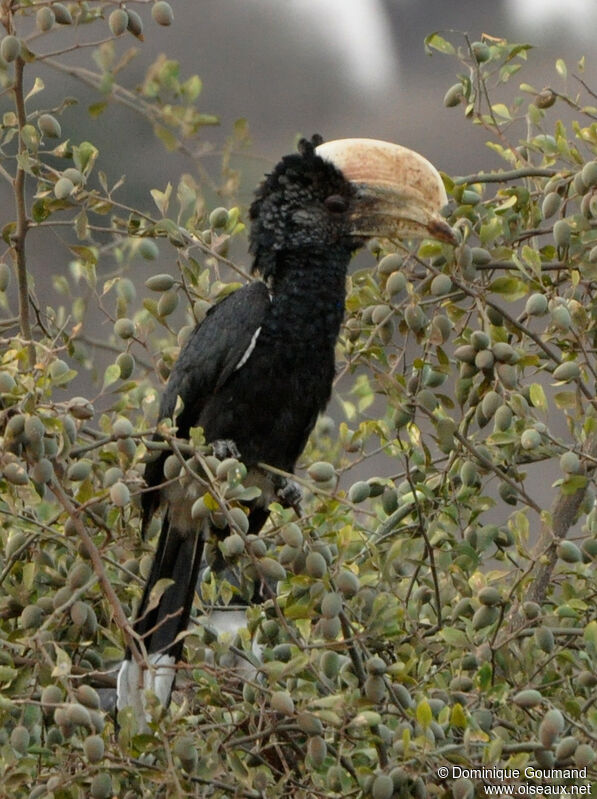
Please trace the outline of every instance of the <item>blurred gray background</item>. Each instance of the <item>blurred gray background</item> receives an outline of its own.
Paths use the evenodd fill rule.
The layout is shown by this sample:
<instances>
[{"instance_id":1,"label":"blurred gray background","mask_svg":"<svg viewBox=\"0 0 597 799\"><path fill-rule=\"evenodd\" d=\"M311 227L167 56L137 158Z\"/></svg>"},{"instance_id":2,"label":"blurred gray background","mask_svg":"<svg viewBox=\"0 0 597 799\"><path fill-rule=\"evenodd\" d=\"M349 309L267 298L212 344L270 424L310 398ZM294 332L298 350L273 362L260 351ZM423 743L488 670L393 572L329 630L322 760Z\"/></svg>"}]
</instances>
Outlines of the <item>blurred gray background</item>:
<instances>
[{"instance_id":1,"label":"blurred gray background","mask_svg":"<svg viewBox=\"0 0 597 799\"><path fill-rule=\"evenodd\" d=\"M490 0L226 0L171 0L176 20L171 28L160 28L150 20L150 6L136 6L145 21L145 42L141 44L127 34L116 43L119 53L137 44L140 53L122 77L130 87L140 82L148 66L161 51L181 62L181 75L199 74L203 82L200 110L220 117L220 127L203 129L205 142L214 147L214 156L204 155L203 164L212 171L219 168L218 147L225 141L236 118L247 118L253 143L252 157L238 164L247 174L243 199L248 201L253 184L270 164L294 146L296 135L319 132L326 138L365 136L388 139L419 150L444 171L459 175L498 164L498 159L484 146L488 134L463 119L462 108L445 109L441 101L447 88L457 80L458 60L436 53L431 57L424 52L423 39L438 29L454 42L462 43L462 37L448 31L467 31L473 41L485 34L535 45L530 65L496 94L496 100L512 97L520 81L575 92L580 87L571 76L566 87L554 70L556 56L567 60L570 76L580 56L587 55L586 82L597 88L597 59L592 57L597 26L596 0ZM127 173L127 193L150 209L149 189L170 181L175 185L180 173L193 170L190 160L166 153L144 121L113 103L97 120L81 121L80 109L67 109L61 119L63 131L76 141L88 136L102 151L101 167L114 179ZM67 79L48 74L43 103L57 90L89 102L100 99ZM74 63L89 64L89 50L65 57ZM63 30L64 41L72 42L72 31Z\"/></svg>"}]
</instances>

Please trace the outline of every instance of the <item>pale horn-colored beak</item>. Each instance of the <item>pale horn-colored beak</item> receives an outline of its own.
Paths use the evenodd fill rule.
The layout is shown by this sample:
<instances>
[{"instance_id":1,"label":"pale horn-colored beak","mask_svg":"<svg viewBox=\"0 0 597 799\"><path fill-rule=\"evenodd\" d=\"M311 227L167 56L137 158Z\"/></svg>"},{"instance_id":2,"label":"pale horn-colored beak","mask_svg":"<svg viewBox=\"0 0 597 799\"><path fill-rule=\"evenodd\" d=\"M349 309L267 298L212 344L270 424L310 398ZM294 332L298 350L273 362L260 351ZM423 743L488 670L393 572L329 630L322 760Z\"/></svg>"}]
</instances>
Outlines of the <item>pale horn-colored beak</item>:
<instances>
[{"instance_id":1,"label":"pale horn-colored beak","mask_svg":"<svg viewBox=\"0 0 597 799\"><path fill-rule=\"evenodd\" d=\"M337 140L323 143L316 148L317 155L333 163L354 186L356 191L356 202L352 217L353 227L351 233L356 237L368 238L377 237L392 239L424 238L429 237L455 245L459 243L452 229L441 215L440 211L447 203L447 197L441 177L433 165L421 155L400 145L378 140L363 138Z\"/></svg>"}]
</instances>

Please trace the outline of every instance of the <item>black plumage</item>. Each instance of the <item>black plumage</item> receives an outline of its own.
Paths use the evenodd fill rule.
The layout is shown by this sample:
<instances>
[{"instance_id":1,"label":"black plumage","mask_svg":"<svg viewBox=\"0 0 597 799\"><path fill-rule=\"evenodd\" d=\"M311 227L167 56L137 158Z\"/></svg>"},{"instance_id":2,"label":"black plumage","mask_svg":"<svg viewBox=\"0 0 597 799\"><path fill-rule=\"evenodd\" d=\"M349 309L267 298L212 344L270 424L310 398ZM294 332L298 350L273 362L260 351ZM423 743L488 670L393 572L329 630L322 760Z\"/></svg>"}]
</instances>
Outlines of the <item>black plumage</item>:
<instances>
[{"instance_id":1,"label":"black plumage","mask_svg":"<svg viewBox=\"0 0 597 799\"><path fill-rule=\"evenodd\" d=\"M220 453L237 452L248 470L247 482L260 484L262 495L252 505L249 518L251 532L257 532L267 519L269 504L275 499L291 505L297 498L291 487L256 467L262 462L291 473L319 414L329 402L334 375L334 351L344 312L346 270L353 253L367 237L388 228L388 191L383 188L381 216L376 224L376 194L364 190L362 181L352 182L327 158L319 157L316 148L321 139L301 140L297 153L284 157L260 186L250 210L250 251L253 257L252 271L259 277L214 306L189 337L173 369L161 401L159 418L174 417L179 437L187 437L191 427L203 427L206 440ZM134 626L154 666L171 665L181 655L182 641L175 639L187 626L206 536L226 534L203 527L191 518L190 508L201 490L197 482L180 481L162 489L164 456L146 466L147 491L143 497L143 531L160 505L164 507L162 528L154 562ZM119 676L119 707L135 702L143 709L138 689L149 686L167 703L172 682L172 673L147 679L144 671L133 665L129 654ZM147 607L152 588L162 577L174 580L155 607ZM183 408L174 415L179 398ZM361 234L364 219L369 229Z\"/></svg>"}]
</instances>

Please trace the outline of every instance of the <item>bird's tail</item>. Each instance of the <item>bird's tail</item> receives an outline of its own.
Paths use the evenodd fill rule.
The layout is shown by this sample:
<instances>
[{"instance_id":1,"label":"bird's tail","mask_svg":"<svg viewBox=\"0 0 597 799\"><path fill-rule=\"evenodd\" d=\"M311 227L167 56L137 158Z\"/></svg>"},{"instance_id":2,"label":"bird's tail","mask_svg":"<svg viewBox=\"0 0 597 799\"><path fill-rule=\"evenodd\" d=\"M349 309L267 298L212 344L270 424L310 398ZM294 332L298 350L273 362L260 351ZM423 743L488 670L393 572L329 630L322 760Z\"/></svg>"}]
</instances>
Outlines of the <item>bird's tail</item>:
<instances>
[{"instance_id":1,"label":"bird's tail","mask_svg":"<svg viewBox=\"0 0 597 799\"><path fill-rule=\"evenodd\" d=\"M157 695L163 705L168 706L175 675L175 665L181 654L184 637L178 635L187 629L204 545L201 531L183 533L172 524L168 512L164 518L157 549L134 625L135 632L142 638L144 650L147 654L146 663L139 664L128 650L119 672L117 686L117 709L132 706L138 715L140 724L145 725L146 717L144 691L150 690ZM164 588L158 584L160 580L173 581Z\"/></svg>"}]
</instances>

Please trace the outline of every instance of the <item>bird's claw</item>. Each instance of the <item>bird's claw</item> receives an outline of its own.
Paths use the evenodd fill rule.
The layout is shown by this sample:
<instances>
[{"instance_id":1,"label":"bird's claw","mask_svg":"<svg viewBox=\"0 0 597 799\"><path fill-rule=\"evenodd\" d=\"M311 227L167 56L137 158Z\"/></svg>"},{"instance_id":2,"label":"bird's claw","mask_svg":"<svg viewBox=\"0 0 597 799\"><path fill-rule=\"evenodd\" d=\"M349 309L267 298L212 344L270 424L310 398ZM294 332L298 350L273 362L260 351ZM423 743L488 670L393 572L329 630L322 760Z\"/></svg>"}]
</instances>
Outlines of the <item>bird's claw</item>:
<instances>
[{"instance_id":1,"label":"bird's claw","mask_svg":"<svg viewBox=\"0 0 597 799\"><path fill-rule=\"evenodd\" d=\"M219 439L212 442L212 449L213 453L220 461L230 457L240 459L240 453L233 439Z\"/></svg>"},{"instance_id":2,"label":"bird's claw","mask_svg":"<svg viewBox=\"0 0 597 799\"><path fill-rule=\"evenodd\" d=\"M298 484L292 480L285 478L280 478L280 480L276 486L276 494L281 504L285 507L291 507L298 508L303 496L302 490Z\"/></svg>"}]
</instances>

